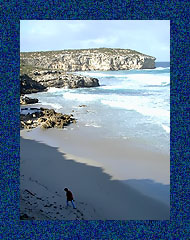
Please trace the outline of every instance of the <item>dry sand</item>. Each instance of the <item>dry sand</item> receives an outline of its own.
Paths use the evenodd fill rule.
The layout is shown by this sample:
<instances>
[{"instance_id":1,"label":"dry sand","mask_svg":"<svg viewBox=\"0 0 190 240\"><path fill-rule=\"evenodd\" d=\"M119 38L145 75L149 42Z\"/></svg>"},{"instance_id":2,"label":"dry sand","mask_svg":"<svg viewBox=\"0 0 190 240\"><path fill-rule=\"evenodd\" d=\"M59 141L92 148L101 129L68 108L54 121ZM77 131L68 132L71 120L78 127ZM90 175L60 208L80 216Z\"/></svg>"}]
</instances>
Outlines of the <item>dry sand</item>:
<instances>
[{"instance_id":1,"label":"dry sand","mask_svg":"<svg viewBox=\"0 0 190 240\"><path fill-rule=\"evenodd\" d=\"M50 129L50 131L43 132L37 129L29 133L25 131L21 131L21 164L20 168L21 180L21 215L25 213L31 217L42 220L47 219L74 220L78 219L85 220L165 220L169 219L169 205L157 199L144 194L132 185L127 183L122 183L121 180L137 179L152 179L157 182L168 184L170 177L165 177L168 170L168 162L158 154L154 154L154 159L150 159L153 157L152 152L143 150L137 154L135 148L129 151L132 147L127 145L119 155L119 146L123 149L120 143L116 152L108 140L104 145L100 138L97 144L93 143L98 140L93 138L94 135L85 135L85 131L82 137L79 132L74 138L70 139L71 132L64 131L64 138L61 138L60 130ZM66 208L66 198L63 188L68 187L73 192L77 209L70 207ZM125 155L125 165L130 167L125 172L125 176L130 175L129 178L124 177L124 172L120 171L123 167L117 168L116 158L119 164L124 163L123 156L127 151L129 152L128 159ZM144 156L144 159L139 166L139 156ZM46 144L42 140L46 134ZM133 164L126 160L132 158ZM136 170L136 177L131 175ZM165 175L161 171L166 171ZM150 170L147 171L145 166ZM160 164L156 163L160 160Z\"/></svg>"}]
</instances>

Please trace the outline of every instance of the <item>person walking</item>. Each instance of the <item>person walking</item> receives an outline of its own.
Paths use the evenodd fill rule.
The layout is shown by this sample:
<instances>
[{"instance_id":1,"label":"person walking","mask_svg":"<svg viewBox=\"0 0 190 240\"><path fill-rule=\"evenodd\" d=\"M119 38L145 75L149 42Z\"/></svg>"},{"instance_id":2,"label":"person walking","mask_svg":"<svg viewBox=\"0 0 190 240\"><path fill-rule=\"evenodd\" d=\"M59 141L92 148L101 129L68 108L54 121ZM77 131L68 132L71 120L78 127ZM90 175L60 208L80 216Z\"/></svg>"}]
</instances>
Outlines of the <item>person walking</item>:
<instances>
[{"instance_id":1,"label":"person walking","mask_svg":"<svg viewBox=\"0 0 190 240\"><path fill-rule=\"evenodd\" d=\"M69 188L65 188L64 191L66 192L67 202L67 206L69 206L69 202L71 202L74 210L75 208L76 210L76 207L74 203L74 200L72 192L69 190L67 189Z\"/></svg>"}]
</instances>

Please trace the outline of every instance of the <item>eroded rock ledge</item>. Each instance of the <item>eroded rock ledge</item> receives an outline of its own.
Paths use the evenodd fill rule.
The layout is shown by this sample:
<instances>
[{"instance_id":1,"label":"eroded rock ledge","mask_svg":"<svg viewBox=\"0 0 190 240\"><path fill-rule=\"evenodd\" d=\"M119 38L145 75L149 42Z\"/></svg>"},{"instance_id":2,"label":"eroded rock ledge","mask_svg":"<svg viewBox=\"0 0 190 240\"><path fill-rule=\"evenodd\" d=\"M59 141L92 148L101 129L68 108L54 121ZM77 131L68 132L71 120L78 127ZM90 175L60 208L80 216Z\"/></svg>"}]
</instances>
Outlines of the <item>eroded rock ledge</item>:
<instances>
[{"instance_id":1,"label":"eroded rock ledge","mask_svg":"<svg viewBox=\"0 0 190 240\"><path fill-rule=\"evenodd\" d=\"M74 119L72 114L70 115L55 112L55 110L54 109L38 108L26 108L24 109L22 109L20 116L20 128L23 129L31 129L39 126L44 129L51 128L63 128L66 126L67 126L72 123L76 123L76 120ZM22 111L24 110L29 112L26 114L22 114Z\"/></svg>"},{"instance_id":2,"label":"eroded rock ledge","mask_svg":"<svg viewBox=\"0 0 190 240\"><path fill-rule=\"evenodd\" d=\"M26 96L22 95L20 97L20 105L34 104L39 102L39 100L35 98L30 98Z\"/></svg>"},{"instance_id":3,"label":"eroded rock ledge","mask_svg":"<svg viewBox=\"0 0 190 240\"><path fill-rule=\"evenodd\" d=\"M47 88L48 87L55 87L59 88L63 87L70 88L89 87L95 87L99 86L99 82L98 79L84 76L80 75L71 74L65 73L61 71L53 70L36 70L31 73L32 80L33 79L38 83L43 86Z\"/></svg>"},{"instance_id":4,"label":"eroded rock ledge","mask_svg":"<svg viewBox=\"0 0 190 240\"><path fill-rule=\"evenodd\" d=\"M81 75L69 74L62 71L52 70L39 70L35 69L26 74L21 75L20 78L20 84L21 94L36 93L36 92L45 91L50 87L63 88L72 88L91 87L98 87L99 83L98 79L90 77L83 76Z\"/></svg>"}]
</instances>

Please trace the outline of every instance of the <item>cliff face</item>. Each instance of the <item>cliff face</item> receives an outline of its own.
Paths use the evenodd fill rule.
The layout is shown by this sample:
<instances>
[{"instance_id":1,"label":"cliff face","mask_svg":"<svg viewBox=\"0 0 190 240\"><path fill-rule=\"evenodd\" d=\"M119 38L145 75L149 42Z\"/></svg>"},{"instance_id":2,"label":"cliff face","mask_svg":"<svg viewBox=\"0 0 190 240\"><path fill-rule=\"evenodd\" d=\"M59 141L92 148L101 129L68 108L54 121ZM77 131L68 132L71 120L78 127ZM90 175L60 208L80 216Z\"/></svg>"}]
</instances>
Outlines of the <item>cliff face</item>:
<instances>
[{"instance_id":1,"label":"cliff face","mask_svg":"<svg viewBox=\"0 0 190 240\"><path fill-rule=\"evenodd\" d=\"M111 49L101 48L99 49L75 50L69 50L46 52L41 52L21 53L20 58L21 64L33 66L48 69L61 69L68 72L79 71L85 71L98 70L102 71L113 70L119 70L142 69L151 69L155 68L155 58L132 50L124 49Z\"/></svg>"}]
</instances>

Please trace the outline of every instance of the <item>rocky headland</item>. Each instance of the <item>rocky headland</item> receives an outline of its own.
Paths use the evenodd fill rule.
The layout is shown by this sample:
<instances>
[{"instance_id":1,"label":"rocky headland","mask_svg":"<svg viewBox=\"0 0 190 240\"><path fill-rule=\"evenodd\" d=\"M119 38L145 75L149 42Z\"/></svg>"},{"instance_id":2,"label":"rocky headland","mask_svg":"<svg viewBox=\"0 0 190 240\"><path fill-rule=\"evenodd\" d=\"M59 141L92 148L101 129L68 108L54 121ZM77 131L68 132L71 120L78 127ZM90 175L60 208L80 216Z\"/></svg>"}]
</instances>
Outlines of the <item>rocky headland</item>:
<instances>
[{"instance_id":1,"label":"rocky headland","mask_svg":"<svg viewBox=\"0 0 190 240\"><path fill-rule=\"evenodd\" d=\"M60 88L70 88L99 87L99 79L94 78L71 73L77 71L87 71L98 70L102 71L115 70L146 69L150 69L155 68L155 58L129 49L118 49L101 48L97 49L69 50L44 52L38 52L20 53L20 91L21 95L20 100L20 104L23 105L38 103L38 99L32 99L23 95L27 94L46 91L51 87ZM56 127L61 128L75 121L72 116L68 116L58 113L51 109L36 109L36 112L25 114L21 114L21 128L31 129L40 125L41 127L45 128Z\"/></svg>"},{"instance_id":2,"label":"rocky headland","mask_svg":"<svg viewBox=\"0 0 190 240\"><path fill-rule=\"evenodd\" d=\"M29 52L20 54L20 60L22 65L27 65L35 67L39 67L47 69L60 69L67 72L82 71L93 71L100 70L98 71L119 70L142 69L150 69L155 68L155 60L156 58L133 50L127 49L100 48L96 49L91 49L69 50L56 51L38 52Z\"/></svg>"},{"instance_id":3,"label":"rocky headland","mask_svg":"<svg viewBox=\"0 0 190 240\"><path fill-rule=\"evenodd\" d=\"M119 70L142 69L151 69L155 68L155 58L130 49L122 49L101 48L97 49L68 50L43 52L26 52L20 54L20 61L21 67L20 71L21 89L21 94L34 93L40 91L46 91L48 87L65 88L98 87L99 83L98 79L77 74L77 75L70 72L83 71L97 71L95 70L104 71L112 70L116 71Z\"/></svg>"}]
</instances>

